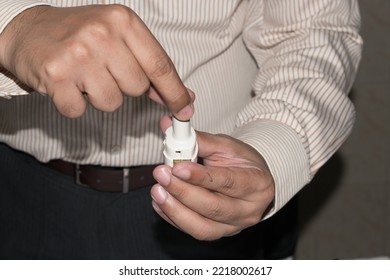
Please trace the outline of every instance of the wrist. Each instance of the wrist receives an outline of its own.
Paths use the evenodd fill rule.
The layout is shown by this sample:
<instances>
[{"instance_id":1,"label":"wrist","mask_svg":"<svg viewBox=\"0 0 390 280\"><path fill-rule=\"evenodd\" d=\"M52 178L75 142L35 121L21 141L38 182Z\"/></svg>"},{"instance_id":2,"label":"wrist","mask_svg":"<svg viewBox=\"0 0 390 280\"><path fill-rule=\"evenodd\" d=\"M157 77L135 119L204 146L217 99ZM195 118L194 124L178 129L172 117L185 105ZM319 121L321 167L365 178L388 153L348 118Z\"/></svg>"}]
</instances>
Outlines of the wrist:
<instances>
[{"instance_id":1,"label":"wrist","mask_svg":"<svg viewBox=\"0 0 390 280\"><path fill-rule=\"evenodd\" d=\"M0 65L8 70L12 70L11 63L11 58L13 54L13 51L18 44L23 44L23 34L27 28L31 28L33 20L34 20L42 13L47 10L51 6L41 5L39 6L35 6L27 9L18 14L8 23L0 34Z\"/></svg>"}]
</instances>

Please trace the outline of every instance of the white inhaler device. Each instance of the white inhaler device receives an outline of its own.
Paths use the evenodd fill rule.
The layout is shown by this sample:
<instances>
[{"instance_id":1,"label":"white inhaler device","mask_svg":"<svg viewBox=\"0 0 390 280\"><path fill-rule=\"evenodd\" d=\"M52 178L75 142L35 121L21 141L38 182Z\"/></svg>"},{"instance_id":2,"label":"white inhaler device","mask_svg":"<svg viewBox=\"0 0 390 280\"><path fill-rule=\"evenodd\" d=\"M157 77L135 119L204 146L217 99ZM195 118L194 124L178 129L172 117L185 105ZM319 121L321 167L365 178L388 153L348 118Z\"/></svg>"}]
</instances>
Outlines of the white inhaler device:
<instances>
[{"instance_id":1,"label":"white inhaler device","mask_svg":"<svg viewBox=\"0 0 390 280\"><path fill-rule=\"evenodd\" d=\"M196 162L197 160L198 149L198 145L196 139L196 134L189 121L181 121L173 117L172 122L172 126L167 129L165 133L164 148L163 154L164 156L164 164L168 165L172 167L177 163L185 161Z\"/></svg>"}]
</instances>

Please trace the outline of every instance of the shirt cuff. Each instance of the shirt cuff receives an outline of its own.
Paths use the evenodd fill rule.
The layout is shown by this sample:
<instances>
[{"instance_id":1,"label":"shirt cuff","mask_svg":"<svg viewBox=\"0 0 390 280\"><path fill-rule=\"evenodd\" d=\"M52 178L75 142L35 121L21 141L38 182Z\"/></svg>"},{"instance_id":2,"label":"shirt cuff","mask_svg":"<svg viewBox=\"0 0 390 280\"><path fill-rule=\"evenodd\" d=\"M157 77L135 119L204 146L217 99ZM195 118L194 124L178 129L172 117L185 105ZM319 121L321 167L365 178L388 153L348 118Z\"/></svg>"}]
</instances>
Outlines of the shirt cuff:
<instances>
[{"instance_id":1,"label":"shirt cuff","mask_svg":"<svg viewBox=\"0 0 390 280\"><path fill-rule=\"evenodd\" d=\"M22 83L15 78L14 78L12 74L7 71L3 68L0 67L0 97L3 98L10 99L12 96L25 95L31 92L32 90Z\"/></svg>"},{"instance_id":2,"label":"shirt cuff","mask_svg":"<svg viewBox=\"0 0 390 280\"><path fill-rule=\"evenodd\" d=\"M255 120L235 130L232 136L254 147L264 158L269 168L275 183L275 196L273 206L263 219L269 218L277 212L310 181L309 160L306 152L298 135L293 129L282 123L270 120Z\"/></svg>"}]
</instances>

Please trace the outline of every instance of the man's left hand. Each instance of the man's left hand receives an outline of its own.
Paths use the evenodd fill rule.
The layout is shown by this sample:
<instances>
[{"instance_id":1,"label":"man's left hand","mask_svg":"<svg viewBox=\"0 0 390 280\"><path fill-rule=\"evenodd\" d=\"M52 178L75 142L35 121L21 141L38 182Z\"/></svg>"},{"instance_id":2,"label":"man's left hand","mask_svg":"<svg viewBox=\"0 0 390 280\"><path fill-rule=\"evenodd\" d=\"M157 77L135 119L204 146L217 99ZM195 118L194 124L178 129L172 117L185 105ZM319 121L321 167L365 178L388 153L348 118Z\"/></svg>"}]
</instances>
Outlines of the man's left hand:
<instances>
[{"instance_id":1,"label":"man's left hand","mask_svg":"<svg viewBox=\"0 0 390 280\"><path fill-rule=\"evenodd\" d=\"M224 135L215 135L197 131L197 138L199 149L199 155L203 160L203 165L190 162L182 162L177 164L172 168L163 164L154 170L154 175L158 183L152 187L151 193L153 200L152 204L157 213L169 223L199 240L215 240L225 236L230 236L238 233L244 229L260 222L269 209L274 198L275 191L273 179L263 157L252 147L234 138ZM162 123L163 131L169 124L166 118Z\"/></svg>"}]
</instances>

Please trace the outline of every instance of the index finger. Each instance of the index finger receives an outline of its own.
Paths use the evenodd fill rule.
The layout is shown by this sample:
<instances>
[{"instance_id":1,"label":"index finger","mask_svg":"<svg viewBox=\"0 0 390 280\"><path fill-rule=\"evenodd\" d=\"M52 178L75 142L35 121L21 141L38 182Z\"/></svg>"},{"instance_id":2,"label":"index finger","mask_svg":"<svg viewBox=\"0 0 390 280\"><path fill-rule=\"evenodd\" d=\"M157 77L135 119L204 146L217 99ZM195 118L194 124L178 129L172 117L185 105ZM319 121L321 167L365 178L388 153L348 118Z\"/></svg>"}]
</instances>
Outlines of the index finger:
<instances>
[{"instance_id":1,"label":"index finger","mask_svg":"<svg viewBox=\"0 0 390 280\"><path fill-rule=\"evenodd\" d=\"M156 90L157 90L169 110L180 120L186 120L190 119L193 113L192 99L186 88L180 78L171 59L157 40L149 30L142 20L135 15L136 20L133 20L130 28L132 32L127 33L126 43Z\"/></svg>"}]
</instances>

